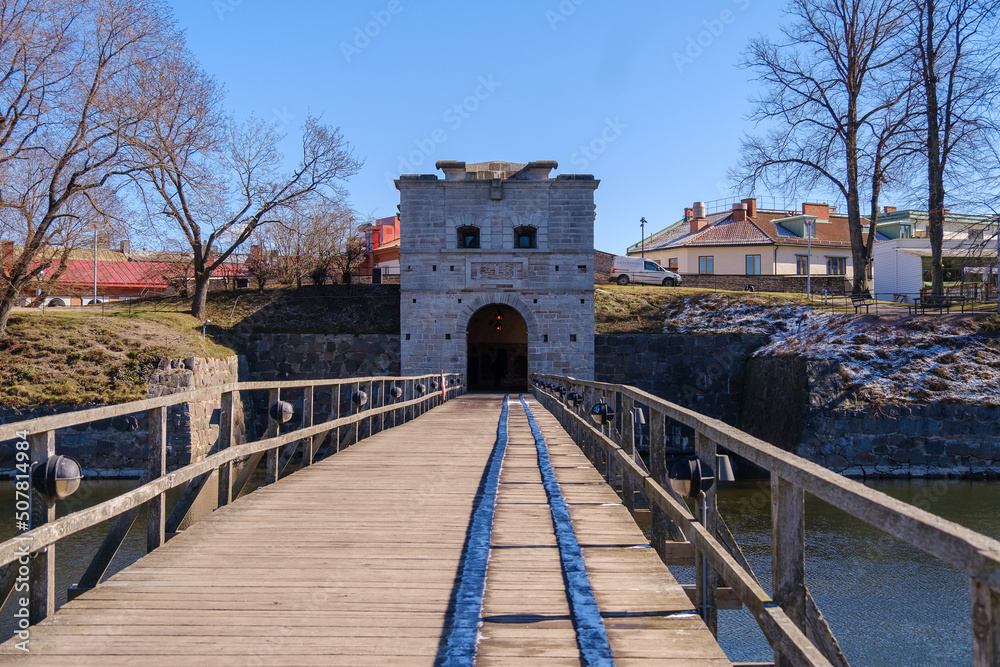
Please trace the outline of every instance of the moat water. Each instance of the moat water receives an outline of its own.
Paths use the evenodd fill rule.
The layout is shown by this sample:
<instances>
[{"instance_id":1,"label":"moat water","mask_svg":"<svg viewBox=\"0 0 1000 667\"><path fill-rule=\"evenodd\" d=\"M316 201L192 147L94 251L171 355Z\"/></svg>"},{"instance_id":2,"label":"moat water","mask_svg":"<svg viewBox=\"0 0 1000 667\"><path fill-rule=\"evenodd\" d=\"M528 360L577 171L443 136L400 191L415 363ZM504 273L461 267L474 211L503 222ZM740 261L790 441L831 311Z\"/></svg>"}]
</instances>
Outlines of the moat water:
<instances>
[{"instance_id":1,"label":"moat water","mask_svg":"<svg viewBox=\"0 0 1000 667\"><path fill-rule=\"evenodd\" d=\"M971 639L968 579L955 569L807 495L807 583L852 665L941 666L971 665ZM942 481L872 482L871 487L1000 540L1000 483ZM770 587L770 545L769 486L765 480L726 484L720 491L720 508L766 590ZM720 643L733 661L768 661L774 658L754 619L745 611L719 611ZM111 523L107 523L62 540L57 551L57 604L65 603L67 588L78 580ZM135 481L87 481L75 496L59 504L60 516L96 504L134 488ZM115 573L145 554L145 516L141 514L109 570ZM14 495L11 481L0 482L0 541L14 535ZM10 600L0 614L0 635L5 639L13 633L12 605ZM693 582L693 568L672 568L683 583Z\"/></svg>"}]
</instances>

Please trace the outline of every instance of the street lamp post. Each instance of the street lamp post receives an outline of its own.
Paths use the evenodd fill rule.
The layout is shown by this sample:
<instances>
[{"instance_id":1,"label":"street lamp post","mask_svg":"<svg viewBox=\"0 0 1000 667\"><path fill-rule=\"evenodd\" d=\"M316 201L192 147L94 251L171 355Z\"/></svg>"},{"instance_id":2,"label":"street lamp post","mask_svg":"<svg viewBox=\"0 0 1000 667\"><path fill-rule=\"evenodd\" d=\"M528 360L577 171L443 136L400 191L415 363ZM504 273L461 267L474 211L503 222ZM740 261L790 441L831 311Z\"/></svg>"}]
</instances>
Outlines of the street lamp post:
<instances>
[{"instance_id":1,"label":"street lamp post","mask_svg":"<svg viewBox=\"0 0 1000 667\"><path fill-rule=\"evenodd\" d=\"M644 260L644 225L647 223L644 217L640 217L641 235L641 256Z\"/></svg>"}]
</instances>

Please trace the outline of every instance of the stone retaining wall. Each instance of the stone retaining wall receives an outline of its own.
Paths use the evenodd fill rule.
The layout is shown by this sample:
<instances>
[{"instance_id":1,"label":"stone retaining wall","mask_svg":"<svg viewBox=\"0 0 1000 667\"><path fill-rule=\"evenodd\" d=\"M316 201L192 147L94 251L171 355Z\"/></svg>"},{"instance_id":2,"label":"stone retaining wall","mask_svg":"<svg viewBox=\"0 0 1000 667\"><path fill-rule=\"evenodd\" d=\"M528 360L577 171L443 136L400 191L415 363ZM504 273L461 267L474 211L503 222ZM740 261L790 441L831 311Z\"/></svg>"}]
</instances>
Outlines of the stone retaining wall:
<instances>
[{"instance_id":1,"label":"stone retaining wall","mask_svg":"<svg viewBox=\"0 0 1000 667\"><path fill-rule=\"evenodd\" d=\"M233 342L246 358L248 379L254 381L317 379L389 375L400 375L400 335L367 335L274 334L241 334L233 336Z\"/></svg>"},{"instance_id":2,"label":"stone retaining wall","mask_svg":"<svg viewBox=\"0 0 1000 667\"><path fill-rule=\"evenodd\" d=\"M596 377L598 381L629 384L665 399L734 425L738 423L743 394L744 372L748 357L769 340L767 336L739 334L714 334L698 335L676 334L615 334L595 336Z\"/></svg>"},{"instance_id":3,"label":"stone retaining wall","mask_svg":"<svg viewBox=\"0 0 1000 667\"><path fill-rule=\"evenodd\" d=\"M746 387L740 426L751 434L842 474L858 477L997 477L1000 473L1000 438L996 434L996 425L1000 423L1000 407L941 403L922 405L858 403L854 395L844 387L837 361L809 359L796 355L752 358L748 365Z\"/></svg>"},{"instance_id":4,"label":"stone retaining wall","mask_svg":"<svg viewBox=\"0 0 1000 667\"><path fill-rule=\"evenodd\" d=\"M683 274L683 287L698 287L736 291L744 291L747 285L752 285L755 291L766 292L784 292L803 293L807 292L806 276L755 275ZM814 295L822 294L824 290L830 295L842 295L850 292L851 286L844 276L813 275L811 279L811 290Z\"/></svg>"}]
</instances>

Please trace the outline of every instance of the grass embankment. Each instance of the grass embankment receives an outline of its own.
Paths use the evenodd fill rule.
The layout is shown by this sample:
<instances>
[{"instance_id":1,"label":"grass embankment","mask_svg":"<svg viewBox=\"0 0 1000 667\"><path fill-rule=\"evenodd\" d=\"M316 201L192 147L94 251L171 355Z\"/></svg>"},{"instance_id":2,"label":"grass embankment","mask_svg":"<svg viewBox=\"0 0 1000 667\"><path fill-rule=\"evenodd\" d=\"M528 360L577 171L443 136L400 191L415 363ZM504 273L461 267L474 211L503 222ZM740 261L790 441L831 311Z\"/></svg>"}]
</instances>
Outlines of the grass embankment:
<instances>
[{"instance_id":1,"label":"grass embankment","mask_svg":"<svg viewBox=\"0 0 1000 667\"><path fill-rule=\"evenodd\" d=\"M234 354L237 350L221 343L228 343L228 333L304 333L359 334L399 332L399 290L391 286L330 286L209 293L207 305L207 339L202 340L202 322L190 315L191 299L161 298L109 303L102 307L32 309L18 309L10 318L7 337L0 338L0 405L24 406L66 404L120 403L145 397L147 379L162 358L219 357Z\"/></svg>"},{"instance_id":2,"label":"grass embankment","mask_svg":"<svg viewBox=\"0 0 1000 667\"><path fill-rule=\"evenodd\" d=\"M146 380L162 358L184 358L194 356L224 356L234 353L231 349L201 338L200 323L188 314L173 312L153 312L138 307L130 313L127 308L113 307L89 307L71 309L47 308L43 314L36 310L17 310L9 319L7 336L0 338L0 404L22 406L58 404L118 403L146 397Z\"/></svg>"},{"instance_id":3,"label":"grass embankment","mask_svg":"<svg viewBox=\"0 0 1000 667\"><path fill-rule=\"evenodd\" d=\"M691 304L698 304L702 307L726 309L741 306L754 306L800 304L809 303L804 295L796 293L750 293L739 291L731 292L701 288L669 287L633 285L598 284L595 293L595 329L597 334L631 333L663 333L673 315L681 313Z\"/></svg>"}]
</instances>

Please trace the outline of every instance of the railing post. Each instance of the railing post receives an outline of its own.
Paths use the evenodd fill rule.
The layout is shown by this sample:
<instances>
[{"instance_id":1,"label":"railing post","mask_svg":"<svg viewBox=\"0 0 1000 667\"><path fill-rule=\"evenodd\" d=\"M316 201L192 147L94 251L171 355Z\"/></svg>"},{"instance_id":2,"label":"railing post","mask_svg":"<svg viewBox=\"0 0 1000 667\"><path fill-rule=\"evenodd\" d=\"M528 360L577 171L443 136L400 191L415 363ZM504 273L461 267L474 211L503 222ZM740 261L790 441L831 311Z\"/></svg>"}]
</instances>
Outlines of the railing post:
<instances>
[{"instance_id":1,"label":"railing post","mask_svg":"<svg viewBox=\"0 0 1000 667\"><path fill-rule=\"evenodd\" d=\"M783 609L791 621L805 632L806 628L805 547L804 490L772 473L771 477L773 598ZM775 650L775 667L789 667L794 663Z\"/></svg>"},{"instance_id":2,"label":"railing post","mask_svg":"<svg viewBox=\"0 0 1000 667\"><path fill-rule=\"evenodd\" d=\"M149 441L147 461L147 476L150 483L163 475L166 469L167 429L168 412L166 406L148 410L148 422L149 426L148 435ZM151 552L163 544L165 540L166 510L166 499L165 494L160 494L147 502L147 552Z\"/></svg>"},{"instance_id":3,"label":"railing post","mask_svg":"<svg viewBox=\"0 0 1000 667\"><path fill-rule=\"evenodd\" d=\"M338 383L331 387L331 419L340 419L341 390L341 385ZM330 432L333 439L331 448L335 455L340 449L340 435L341 431L340 427L337 427Z\"/></svg>"},{"instance_id":4,"label":"railing post","mask_svg":"<svg viewBox=\"0 0 1000 667\"><path fill-rule=\"evenodd\" d=\"M1000 591L993 590L973 579L970 582L970 595L973 637L973 664L977 667L1000 667Z\"/></svg>"},{"instance_id":5,"label":"railing post","mask_svg":"<svg viewBox=\"0 0 1000 667\"><path fill-rule=\"evenodd\" d=\"M268 426L265 438L271 438L276 437L279 433L279 423L271 413L280 400L280 389L276 388L269 389L268 412ZM266 464L266 478L265 483L269 484L277 482L279 475L278 465L279 461L279 448L274 447L267 449Z\"/></svg>"},{"instance_id":6,"label":"railing post","mask_svg":"<svg viewBox=\"0 0 1000 667\"><path fill-rule=\"evenodd\" d=\"M219 443L218 448L221 453L234 445L235 416L234 411L237 391L222 392L220 404L220 420ZM223 507L232 502L232 473L233 469L232 460L220 466L218 474L218 506Z\"/></svg>"},{"instance_id":7,"label":"railing post","mask_svg":"<svg viewBox=\"0 0 1000 667\"><path fill-rule=\"evenodd\" d=\"M303 401L303 411L301 421L301 427L306 428L311 427L314 422L314 386L309 386L304 388ZM302 467L306 467L312 464L314 460L316 445L314 436L309 436L303 440L302 455Z\"/></svg>"},{"instance_id":8,"label":"railing post","mask_svg":"<svg viewBox=\"0 0 1000 667\"><path fill-rule=\"evenodd\" d=\"M634 400L626 395L622 395L622 413L621 417L622 431L621 445L626 453L634 460L636 448L634 423ZM622 466L622 493L623 505L634 515L635 507L634 486L630 475L627 474L624 466Z\"/></svg>"},{"instance_id":9,"label":"railing post","mask_svg":"<svg viewBox=\"0 0 1000 667\"><path fill-rule=\"evenodd\" d=\"M697 589L696 602L707 625L714 635L718 634L717 623L718 608L717 603L718 575L701 552L696 559L696 585ZM705 498L697 500L698 518L713 537L718 535L717 483L713 483L705 494ZM717 444L702 433L696 432L695 450L699 459L710 466L714 471L716 463Z\"/></svg>"},{"instance_id":10,"label":"railing post","mask_svg":"<svg viewBox=\"0 0 1000 667\"><path fill-rule=\"evenodd\" d=\"M35 625L51 614L55 613L55 545L51 545L34 554L30 561L29 572L30 585L29 604L29 623ZM45 465L47 460L55 454L55 435L53 430L29 435L31 461L33 465ZM42 494L36 492L32 489L31 527L36 528L56 519L55 501Z\"/></svg>"}]
</instances>

